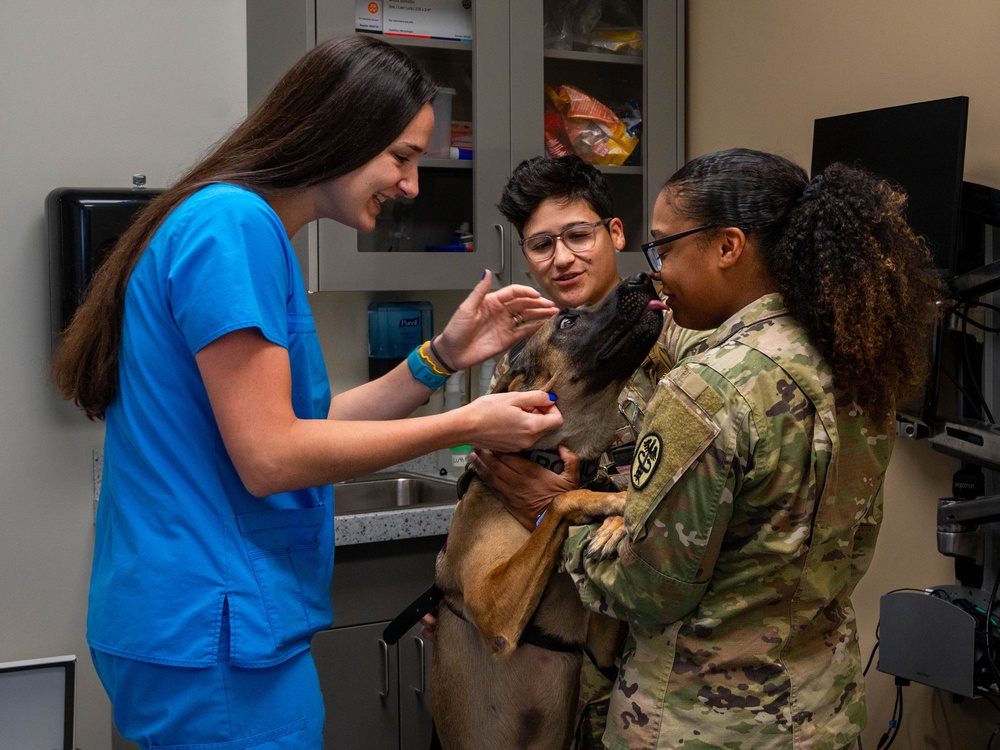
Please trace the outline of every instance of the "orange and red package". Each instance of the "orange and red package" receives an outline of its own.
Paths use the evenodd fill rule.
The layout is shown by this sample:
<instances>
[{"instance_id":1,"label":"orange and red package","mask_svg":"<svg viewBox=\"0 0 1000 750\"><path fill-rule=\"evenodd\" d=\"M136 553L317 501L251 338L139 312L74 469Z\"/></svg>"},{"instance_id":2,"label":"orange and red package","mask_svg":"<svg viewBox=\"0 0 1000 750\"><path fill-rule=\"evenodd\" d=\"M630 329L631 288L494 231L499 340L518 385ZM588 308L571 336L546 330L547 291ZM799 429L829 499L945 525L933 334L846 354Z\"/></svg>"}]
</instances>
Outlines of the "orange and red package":
<instances>
[{"instance_id":1,"label":"orange and red package","mask_svg":"<svg viewBox=\"0 0 1000 750\"><path fill-rule=\"evenodd\" d=\"M546 101L544 122L546 150L552 158L574 152L587 162L599 165L620 166L628 159L638 143L638 137L631 132L617 115L608 107L579 89L568 85L561 85L558 89L545 85Z\"/></svg>"}]
</instances>

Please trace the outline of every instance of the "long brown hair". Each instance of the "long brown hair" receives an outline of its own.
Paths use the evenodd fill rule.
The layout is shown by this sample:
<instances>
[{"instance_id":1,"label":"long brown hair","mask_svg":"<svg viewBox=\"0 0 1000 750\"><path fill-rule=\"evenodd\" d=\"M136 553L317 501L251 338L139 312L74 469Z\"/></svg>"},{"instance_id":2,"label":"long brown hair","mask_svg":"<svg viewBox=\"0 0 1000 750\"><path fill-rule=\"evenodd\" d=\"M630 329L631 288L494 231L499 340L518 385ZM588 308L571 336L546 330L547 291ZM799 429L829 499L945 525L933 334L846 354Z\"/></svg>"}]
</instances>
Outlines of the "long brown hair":
<instances>
[{"instance_id":1,"label":"long brown hair","mask_svg":"<svg viewBox=\"0 0 1000 750\"><path fill-rule=\"evenodd\" d=\"M242 186L266 196L313 186L348 173L369 161L389 146L437 91L430 79L400 50L374 37L356 35L328 40L314 48L287 72L258 107L177 183L151 202L121 237L90 283L86 297L63 334L52 364L53 380L62 397L73 400L91 419L102 418L118 390L118 357L128 280L152 235L175 207L198 190L212 183L229 183Z\"/></svg>"},{"instance_id":2,"label":"long brown hair","mask_svg":"<svg viewBox=\"0 0 1000 750\"><path fill-rule=\"evenodd\" d=\"M929 363L927 339L933 327L943 289L926 242L915 234L905 220L906 195L866 171L834 163L811 181L802 168L781 156L745 149L732 149L701 156L684 166L668 180L663 190L670 193L675 211L702 224L738 227L756 238L766 268L775 281L791 314L802 324L833 370L835 385L849 396L883 428L891 423L897 401L920 391L925 381Z\"/></svg>"}]
</instances>

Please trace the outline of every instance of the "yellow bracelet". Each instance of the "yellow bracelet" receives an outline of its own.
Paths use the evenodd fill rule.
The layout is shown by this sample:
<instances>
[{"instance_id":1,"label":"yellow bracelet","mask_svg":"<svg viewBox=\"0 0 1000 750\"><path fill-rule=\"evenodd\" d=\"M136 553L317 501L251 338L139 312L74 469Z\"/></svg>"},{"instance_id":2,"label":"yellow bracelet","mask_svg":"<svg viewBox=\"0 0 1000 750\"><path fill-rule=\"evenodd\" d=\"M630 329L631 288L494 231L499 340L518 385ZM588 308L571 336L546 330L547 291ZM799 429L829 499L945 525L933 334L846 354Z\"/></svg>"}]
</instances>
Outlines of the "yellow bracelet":
<instances>
[{"instance_id":1,"label":"yellow bracelet","mask_svg":"<svg viewBox=\"0 0 1000 750\"><path fill-rule=\"evenodd\" d=\"M430 341L426 341L418 348L418 353L421 358L435 374L445 377L449 377L453 373L439 366L432 358L428 356L425 350L430 345Z\"/></svg>"}]
</instances>

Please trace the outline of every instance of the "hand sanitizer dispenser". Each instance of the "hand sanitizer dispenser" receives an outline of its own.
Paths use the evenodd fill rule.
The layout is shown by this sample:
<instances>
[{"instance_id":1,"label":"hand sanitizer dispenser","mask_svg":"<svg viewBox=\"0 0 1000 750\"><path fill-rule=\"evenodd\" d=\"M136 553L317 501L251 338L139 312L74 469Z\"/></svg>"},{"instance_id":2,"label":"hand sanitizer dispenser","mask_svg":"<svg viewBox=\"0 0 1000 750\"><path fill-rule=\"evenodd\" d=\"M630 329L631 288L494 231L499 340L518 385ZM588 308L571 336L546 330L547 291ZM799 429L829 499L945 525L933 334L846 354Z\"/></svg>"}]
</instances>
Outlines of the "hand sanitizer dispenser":
<instances>
[{"instance_id":1,"label":"hand sanitizer dispenser","mask_svg":"<svg viewBox=\"0 0 1000 750\"><path fill-rule=\"evenodd\" d=\"M424 300L415 302L372 302L368 308L369 346L369 379L373 380L390 371L432 335L432 305Z\"/></svg>"}]
</instances>

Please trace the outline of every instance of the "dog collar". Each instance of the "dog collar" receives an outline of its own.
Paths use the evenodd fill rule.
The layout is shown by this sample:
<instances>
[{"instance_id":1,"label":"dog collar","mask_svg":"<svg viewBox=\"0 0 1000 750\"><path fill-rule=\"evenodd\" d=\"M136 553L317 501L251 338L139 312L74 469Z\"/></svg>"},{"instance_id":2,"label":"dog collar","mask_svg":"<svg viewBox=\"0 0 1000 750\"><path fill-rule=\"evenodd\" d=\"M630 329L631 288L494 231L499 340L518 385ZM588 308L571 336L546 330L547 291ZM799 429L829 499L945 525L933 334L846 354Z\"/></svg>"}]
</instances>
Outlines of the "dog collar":
<instances>
[{"instance_id":1,"label":"dog collar","mask_svg":"<svg viewBox=\"0 0 1000 750\"><path fill-rule=\"evenodd\" d=\"M564 471L565 465L557 450L529 449L520 452L516 455L526 458L555 473L560 474ZM583 486L594 480L597 476L600 463L598 459L581 460L580 465L579 485Z\"/></svg>"},{"instance_id":2,"label":"dog collar","mask_svg":"<svg viewBox=\"0 0 1000 750\"><path fill-rule=\"evenodd\" d=\"M546 632L532 620L525 626L517 646L531 645L548 650L563 653L577 653L581 651L582 645L566 641L560 637ZM461 620L474 627L473 623L449 601L448 597L444 596L441 601L451 613Z\"/></svg>"}]
</instances>

